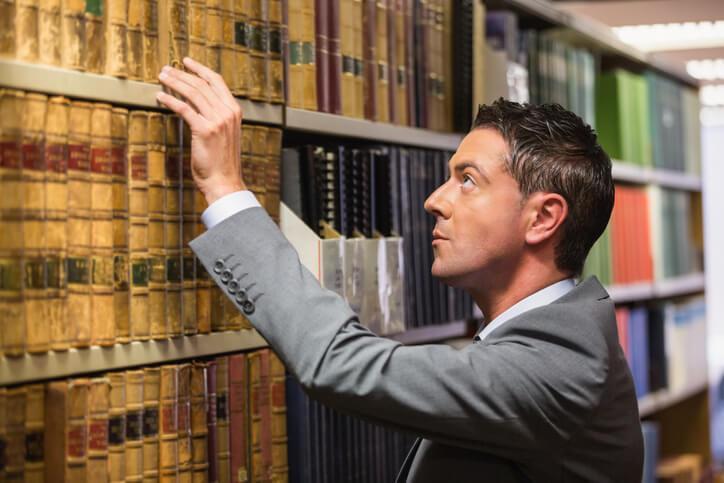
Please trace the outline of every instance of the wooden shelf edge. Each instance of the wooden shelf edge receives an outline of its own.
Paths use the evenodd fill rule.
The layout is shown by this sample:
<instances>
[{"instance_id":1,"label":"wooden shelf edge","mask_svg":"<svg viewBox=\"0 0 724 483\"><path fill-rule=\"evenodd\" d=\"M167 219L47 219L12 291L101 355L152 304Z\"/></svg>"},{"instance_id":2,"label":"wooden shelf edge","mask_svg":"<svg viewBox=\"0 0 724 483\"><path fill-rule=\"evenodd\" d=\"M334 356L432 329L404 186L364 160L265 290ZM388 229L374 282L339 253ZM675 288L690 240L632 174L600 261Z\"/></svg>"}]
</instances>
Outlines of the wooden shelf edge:
<instances>
[{"instance_id":1,"label":"wooden shelf edge","mask_svg":"<svg viewBox=\"0 0 724 483\"><path fill-rule=\"evenodd\" d=\"M323 134L392 143L409 146L452 151L456 150L464 134L446 133L423 129L389 124L319 112L287 107L285 125L287 129Z\"/></svg>"},{"instance_id":2,"label":"wooden shelf edge","mask_svg":"<svg viewBox=\"0 0 724 483\"><path fill-rule=\"evenodd\" d=\"M467 320L449 322L444 324L413 328L398 334L388 335L387 337L407 345L412 345L439 342L448 339L467 336Z\"/></svg>"},{"instance_id":3,"label":"wooden shelf edge","mask_svg":"<svg viewBox=\"0 0 724 483\"><path fill-rule=\"evenodd\" d=\"M662 389L650 394L644 396L638 400L639 412L640 417L646 417L656 412L674 405L708 388L708 383L705 379L676 392L672 392L668 389Z\"/></svg>"},{"instance_id":4,"label":"wooden shelf edge","mask_svg":"<svg viewBox=\"0 0 724 483\"><path fill-rule=\"evenodd\" d=\"M156 101L155 95L161 90L161 85L124 79L40 64L35 64L9 59L0 59L0 86L23 90L36 91L51 95L61 95L73 98L153 109L163 109ZM246 121L282 126L283 121L283 105L256 102L246 99L238 99Z\"/></svg>"},{"instance_id":5,"label":"wooden shelf edge","mask_svg":"<svg viewBox=\"0 0 724 483\"><path fill-rule=\"evenodd\" d=\"M705 291L705 276L703 272L684 275L669 279L652 282L646 282L622 285L611 285L605 288L615 303L623 303L679 296Z\"/></svg>"},{"instance_id":6,"label":"wooden shelf edge","mask_svg":"<svg viewBox=\"0 0 724 483\"><path fill-rule=\"evenodd\" d=\"M85 349L72 349L60 352L52 351L42 354L26 354L20 357L3 357L0 366L0 386L25 383L69 377L79 377L86 374L120 370L149 365L170 363L176 361L255 349L266 347L268 343L254 330L218 332L153 341L136 341L126 344L119 344L109 347L92 347Z\"/></svg>"}]
</instances>

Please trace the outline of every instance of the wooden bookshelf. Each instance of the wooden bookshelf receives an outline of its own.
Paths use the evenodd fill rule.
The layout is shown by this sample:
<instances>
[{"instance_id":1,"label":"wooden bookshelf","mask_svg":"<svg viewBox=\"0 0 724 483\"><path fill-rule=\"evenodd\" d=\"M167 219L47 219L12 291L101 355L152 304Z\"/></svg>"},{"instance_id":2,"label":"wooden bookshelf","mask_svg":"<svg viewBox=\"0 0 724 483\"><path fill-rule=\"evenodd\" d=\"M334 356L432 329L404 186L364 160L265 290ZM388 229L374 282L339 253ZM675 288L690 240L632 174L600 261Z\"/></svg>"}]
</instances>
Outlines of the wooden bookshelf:
<instances>
[{"instance_id":1,"label":"wooden bookshelf","mask_svg":"<svg viewBox=\"0 0 724 483\"><path fill-rule=\"evenodd\" d=\"M615 181L619 181L643 185L652 184L667 188L697 192L702 190L702 180L700 176L688 173L639 166L612 159L612 175Z\"/></svg>"}]
</instances>

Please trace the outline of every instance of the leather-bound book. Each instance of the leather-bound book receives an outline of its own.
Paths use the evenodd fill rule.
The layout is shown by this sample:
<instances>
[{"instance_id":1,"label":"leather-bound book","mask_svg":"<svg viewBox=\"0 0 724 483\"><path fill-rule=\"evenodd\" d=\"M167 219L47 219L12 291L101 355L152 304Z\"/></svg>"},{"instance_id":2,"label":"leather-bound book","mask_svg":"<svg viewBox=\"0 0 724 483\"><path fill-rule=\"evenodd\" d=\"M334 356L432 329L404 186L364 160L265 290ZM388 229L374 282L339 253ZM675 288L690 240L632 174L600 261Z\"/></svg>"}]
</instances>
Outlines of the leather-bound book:
<instances>
[{"instance_id":1,"label":"leather-bound book","mask_svg":"<svg viewBox=\"0 0 724 483\"><path fill-rule=\"evenodd\" d=\"M321 112L330 112L330 100L329 77L328 73L329 69L328 32L329 25L328 18L329 11L328 6L328 0L315 0L314 16L315 22L315 58L316 80L317 102L317 110Z\"/></svg>"},{"instance_id":2,"label":"leather-bound book","mask_svg":"<svg viewBox=\"0 0 724 483\"><path fill-rule=\"evenodd\" d=\"M46 421L44 439L45 469L45 480L63 483L70 483L87 481L87 437L88 393L89 383L88 379L75 379L66 381L55 381L47 384L45 400L45 417Z\"/></svg>"},{"instance_id":3,"label":"leather-bound book","mask_svg":"<svg viewBox=\"0 0 724 483\"><path fill-rule=\"evenodd\" d=\"M192 481L192 444L191 421L191 379L192 365L188 363L178 365L177 400L177 420L178 442L178 466L179 482L183 483Z\"/></svg>"},{"instance_id":4,"label":"leather-bound book","mask_svg":"<svg viewBox=\"0 0 724 483\"><path fill-rule=\"evenodd\" d=\"M24 273L22 291L23 289L25 330L25 349L30 352L46 352L49 348L49 332L45 324L45 317L48 311L48 298L46 283L45 249L46 245L45 201L45 161L43 150L43 141L47 109L47 96L28 92L22 102L21 141L21 179L24 251L23 255Z\"/></svg>"},{"instance_id":5,"label":"leather-bound book","mask_svg":"<svg viewBox=\"0 0 724 483\"><path fill-rule=\"evenodd\" d=\"M217 415L216 386L216 361L211 361L207 363L206 372L206 395L207 399L206 406L207 442L208 474L208 479L209 483L218 483L217 433Z\"/></svg>"},{"instance_id":6,"label":"leather-bound book","mask_svg":"<svg viewBox=\"0 0 724 483\"><path fill-rule=\"evenodd\" d=\"M131 335L134 340L146 340L150 338L150 325L148 299L149 289L148 285L149 271L148 254L149 220L148 197L148 113L143 111L132 111L129 116L128 131L127 181L128 193L128 236L129 258L129 284L130 298L129 315L131 327Z\"/></svg>"},{"instance_id":7,"label":"leather-bound book","mask_svg":"<svg viewBox=\"0 0 724 483\"><path fill-rule=\"evenodd\" d=\"M249 62L248 67L250 74L248 89L248 96L254 100L263 101L267 98L265 94L266 88L266 35L265 24L267 16L267 12L262 7L262 0L250 0L248 4L247 38L249 42Z\"/></svg>"},{"instance_id":8,"label":"leather-bound book","mask_svg":"<svg viewBox=\"0 0 724 483\"><path fill-rule=\"evenodd\" d=\"M143 436L143 419L144 407L143 403L144 393L144 370L131 370L125 372L126 378L126 422L125 445L125 477L127 482L139 482L143 480L144 457Z\"/></svg>"},{"instance_id":9,"label":"leather-bound book","mask_svg":"<svg viewBox=\"0 0 724 483\"><path fill-rule=\"evenodd\" d=\"M38 31L38 59L40 63L50 65L61 65L61 42L57 41L61 38L61 0L44 0L39 4ZM5 13L0 13L1 17Z\"/></svg>"},{"instance_id":10,"label":"leather-bound book","mask_svg":"<svg viewBox=\"0 0 724 483\"><path fill-rule=\"evenodd\" d=\"M104 70L106 74L119 77L125 77L128 75L127 54L128 50L127 37L128 15L128 0L116 0L107 2L106 7L107 9L105 17L105 47L106 53Z\"/></svg>"},{"instance_id":11,"label":"leather-bound book","mask_svg":"<svg viewBox=\"0 0 724 483\"><path fill-rule=\"evenodd\" d=\"M160 368L160 397L159 420L159 474L161 482L176 482L178 475L178 416L177 412L178 382L178 365L167 365Z\"/></svg>"},{"instance_id":12,"label":"leather-bound book","mask_svg":"<svg viewBox=\"0 0 724 483\"><path fill-rule=\"evenodd\" d=\"M365 56L364 18L365 6L363 0L352 0L351 8L353 36L354 70L354 85L355 89L354 104L354 117L365 118L365 72L367 67L364 62Z\"/></svg>"},{"instance_id":13,"label":"leather-bound book","mask_svg":"<svg viewBox=\"0 0 724 483\"><path fill-rule=\"evenodd\" d=\"M7 390L7 408L6 433L7 445L5 449L5 469L7 481L19 481L24 480L25 458L25 420L26 396L27 392L25 387L15 387Z\"/></svg>"},{"instance_id":14,"label":"leather-bound book","mask_svg":"<svg viewBox=\"0 0 724 483\"><path fill-rule=\"evenodd\" d=\"M398 72L397 67L397 7L398 0L387 0L387 37L386 41L388 61L388 98L387 96L389 123L396 123L397 113L396 115L397 77Z\"/></svg>"},{"instance_id":15,"label":"leather-bound book","mask_svg":"<svg viewBox=\"0 0 724 483\"><path fill-rule=\"evenodd\" d=\"M86 51L85 36L85 0L61 0L61 63L63 67L72 69L83 70L85 66Z\"/></svg>"},{"instance_id":16,"label":"leather-bound book","mask_svg":"<svg viewBox=\"0 0 724 483\"><path fill-rule=\"evenodd\" d=\"M376 47L375 51L376 57L375 79L376 77L376 120L380 122L390 122L389 111L389 95L390 77L388 43L388 17L390 10L388 6L388 0L376 0L375 25Z\"/></svg>"},{"instance_id":17,"label":"leather-bound book","mask_svg":"<svg viewBox=\"0 0 724 483\"><path fill-rule=\"evenodd\" d=\"M166 143L166 160L164 185L165 191L164 226L164 243L166 259L165 281L166 295L166 319L168 335L176 338L184 333L182 322L182 272L181 241L181 179L182 157L180 138L181 122L179 117L174 115L165 115Z\"/></svg>"},{"instance_id":18,"label":"leather-bound book","mask_svg":"<svg viewBox=\"0 0 724 483\"><path fill-rule=\"evenodd\" d=\"M396 72L391 73L394 80L394 118L393 122L403 125L409 125L409 120L408 95L407 91L409 82L409 77L410 67L407 63L408 58L407 47L408 46L406 38L408 34L405 13L407 7L407 3L413 0L393 0L395 4L394 18L395 28L394 26L395 38L391 44L395 52L395 56Z\"/></svg>"},{"instance_id":19,"label":"leather-bound book","mask_svg":"<svg viewBox=\"0 0 724 483\"><path fill-rule=\"evenodd\" d=\"M0 265L3 275L0 279L0 311L4 314L3 323L0 327L0 344L5 355L22 355L25 348L25 326L22 287L23 222L22 207L23 195L21 189L21 156L20 152L21 140L22 101L24 93L20 91L0 89L0 183L3 189L3 196L0 196L0 227L4 236L0 237Z\"/></svg>"},{"instance_id":20,"label":"leather-bound book","mask_svg":"<svg viewBox=\"0 0 724 483\"><path fill-rule=\"evenodd\" d=\"M350 19L343 20L340 15L341 4L346 0L328 0L327 32L328 69L325 74L328 78L329 106L329 112L333 114L342 114L342 99L341 101L342 89L341 85L342 79L342 58L340 36L343 22L349 25Z\"/></svg>"},{"instance_id":21,"label":"leather-bound book","mask_svg":"<svg viewBox=\"0 0 724 483\"><path fill-rule=\"evenodd\" d=\"M142 43L143 60L142 65L143 80L147 82L158 83L158 76L161 66L159 63L160 54L159 49L159 27L158 0L144 0L143 5L143 9L142 34L143 38Z\"/></svg>"},{"instance_id":22,"label":"leather-bound book","mask_svg":"<svg viewBox=\"0 0 724 483\"><path fill-rule=\"evenodd\" d=\"M45 431L45 384L33 384L25 387L26 395L25 405L24 438L25 453L24 474L25 482L32 483L45 481L45 469L44 446L43 440Z\"/></svg>"},{"instance_id":23,"label":"leather-bound book","mask_svg":"<svg viewBox=\"0 0 724 483\"><path fill-rule=\"evenodd\" d=\"M112 145L111 128L111 105L95 103L91 115L91 268L91 288L92 292L91 311L91 345L114 345L115 335L113 281L113 194L111 149Z\"/></svg>"},{"instance_id":24,"label":"leather-bound book","mask_svg":"<svg viewBox=\"0 0 724 483\"><path fill-rule=\"evenodd\" d=\"M229 409L230 443L230 469L231 481L241 483L249 480L249 416L248 371L246 354L234 354L229 357L229 399L228 403Z\"/></svg>"},{"instance_id":25,"label":"leather-bound book","mask_svg":"<svg viewBox=\"0 0 724 483\"><path fill-rule=\"evenodd\" d=\"M15 33L16 37L15 42L15 57L20 60L34 62L38 61L38 17L39 11L38 0L24 0L15 2Z\"/></svg>"},{"instance_id":26,"label":"leather-bound book","mask_svg":"<svg viewBox=\"0 0 724 483\"><path fill-rule=\"evenodd\" d=\"M88 439L87 468L87 482L108 482L108 439L109 407L110 403L109 396L109 382L106 377L91 378L88 395L88 418L87 435Z\"/></svg>"},{"instance_id":27,"label":"leather-bound book","mask_svg":"<svg viewBox=\"0 0 724 483\"><path fill-rule=\"evenodd\" d=\"M45 145L44 149L46 170L45 188L46 210L46 267L48 298L47 322L50 329L50 345L53 350L64 350L70 347L72 334L70 333L66 307L67 297L67 289L65 272L67 252L67 238L66 227L68 216L68 187L67 183L68 155L69 101L63 97L51 97L48 102L45 131Z\"/></svg>"},{"instance_id":28,"label":"leather-bound book","mask_svg":"<svg viewBox=\"0 0 724 483\"><path fill-rule=\"evenodd\" d=\"M220 0L206 0L206 23L207 27L206 32L206 60L209 68L217 72L221 72L221 53L223 41L223 13Z\"/></svg>"},{"instance_id":29,"label":"leather-bound book","mask_svg":"<svg viewBox=\"0 0 724 483\"><path fill-rule=\"evenodd\" d=\"M220 53L220 73L225 80L229 88L234 95L241 95L244 90L242 86L242 76L243 72L236 63L237 60L235 38L235 21L234 0L226 0L222 2L221 10L222 32L222 39Z\"/></svg>"},{"instance_id":30,"label":"leather-bound book","mask_svg":"<svg viewBox=\"0 0 724 483\"><path fill-rule=\"evenodd\" d=\"M190 156L182 155L185 150L181 150L181 164L182 186L181 190L182 202L181 244L182 256L182 319L183 331L185 335L195 334L199 331L198 322L197 297L199 297L196 288L196 261L195 256L189 245L190 241L195 238L197 223L201 223L200 214L196 214L196 203L205 201L200 191L196 189L193 179L191 167ZM187 144L190 140L186 138L187 133L183 128L181 142Z\"/></svg>"},{"instance_id":31,"label":"leather-bound book","mask_svg":"<svg viewBox=\"0 0 724 483\"><path fill-rule=\"evenodd\" d=\"M353 9L354 5L353 0L330 0L339 2L340 9L339 20L339 32L341 59L341 76L339 89L340 89L341 114L345 116L352 117L356 115L356 95L355 72L355 35ZM329 21L334 23L334 17Z\"/></svg>"},{"instance_id":32,"label":"leather-bound book","mask_svg":"<svg viewBox=\"0 0 724 483\"><path fill-rule=\"evenodd\" d=\"M126 376L125 372L116 372L107 374L109 385L108 433L108 479L110 483L120 483L125 481L126 462L125 458L126 424Z\"/></svg>"},{"instance_id":33,"label":"leather-bound book","mask_svg":"<svg viewBox=\"0 0 724 483\"><path fill-rule=\"evenodd\" d=\"M160 113L150 113L148 120L148 237L149 263L149 286L148 303L151 337L155 339L165 338L168 334L168 330L166 318L166 254L164 233L166 228L164 223L166 190L164 185L166 180L165 169L166 165L165 152L165 130L164 115Z\"/></svg>"},{"instance_id":34,"label":"leather-bound book","mask_svg":"<svg viewBox=\"0 0 724 483\"><path fill-rule=\"evenodd\" d=\"M229 399L229 360L228 356L222 356L215 359L216 365L216 442L217 451L215 458L217 462L218 478L219 482L224 483L231 481L230 474L230 442Z\"/></svg>"},{"instance_id":35,"label":"leather-bound book","mask_svg":"<svg viewBox=\"0 0 724 483\"><path fill-rule=\"evenodd\" d=\"M231 48L232 48L234 63L234 88L231 92L237 96L246 96L248 92L248 82L250 78L250 74L248 70L249 54L248 42L246 37L247 9L245 0L233 0L232 11L233 30L232 35L233 35Z\"/></svg>"},{"instance_id":36,"label":"leather-bound book","mask_svg":"<svg viewBox=\"0 0 724 483\"><path fill-rule=\"evenodd\" d=\"M145 0L128 0L128 10L126 34L127 62L128 78L135 80L144 80L144 34L143 30L144 22L144 12Z\"/></svg>"},{"instance_id":37,"label":"leather-bound book","mask_svg":"<svg viewBox=\"0 0 724 483\"><path fill-rule=\"evenodd\" d=\"M288 83L287 90L288 95L287 100L287 106L295 108L304 108L303 95L303 84L304 80L303 75L302 59L303 43L302 31L303 23L302 0L288 0L288 12L287 33L288 37L286 58L288 74L287 79Z\"/></svg>"},{"instance_id":38,"label":"leather-bound book","mask_svg":"<svg viewBox=\"0 0 724 483\"><path fill-rule=\"evenodd\" d=\"M103 0L85 0L85 30L84 40L86 49L85 66L85 70L89 72L102 74L105 70L105 58L106 48L104 17L109 14L103 10L108 7Z\"/></svg>"},{"instance_id":39,"label":"leather-bound book","mask_svg":"<svg viewBox=\"0 0 724 483\"><path fill-rule=\"evenodd\" d=\"M188 6L188 14L189 18L188 22L189 32L189 56L194 59L206 65L206 45L207 21L206 0L190 0Z\"/></svg>"},{"instance_id":40,"label":"leather-bound book","mask_svg":"<svg viewBox=\"0 0 724 483\"><path fill-rule=\"evenodd\" d=\"M310 110L317 110L318 107L317 96L321 94L317 92L316 83L315 30L315 0L301 0L301 26L302 56L301 62L302 66L302 98L303 108Z\"/></svg>"},{"instance_id":41,"label":"leather-bound book","mask_svg":"<svg viewBox=\"0 0 724 483\"><path fill-rule=\"evenodd\" d=\"M363 6L363 18L362 23L363 37L364 87L364 118L371 120L377 120L377 36L376 19L377 13L376 4L376 0L362 0Z\"/></svg>"},{"instance_id":42,"label":"leather-bound book","mask_svg":"<svg viewBox=\"0 0 724 483\"><path fill-rule=\"evenodd\" d=\"M270 362L268 349L262 349L248 354L249 372L250 396L251 442L251 465L252 481L266 481L270 480L272 461L271 411L270 394Z\"/></svg>"},{"instance_id":43,"label":"leather-bound book","mask_svg":"<svg viewBox=\"0 0 724 483\"><path fill-rule=\"evenodd\" d=\"M283 8L282 0L268 0L268 23L267 46L267 56L268 62L266 80L266 98L269 102L276 103L284 103L284 80L283 51L282 30Z\"/></svg>"},{"instance_id":44,"label":"leather-bound book","mask_svg":"<svg viewBox=\"0 0 724 483\"><path fill-rule=\"evenodd\" d=\"M279 224L281 180L280 174L281 156L281 143L282 133L281 129L273 128L269 128L267 132L266 153L265 185L266 197L264 206L272 219Z\"/></svg>"},{"instance_id":45,"label":"leather-bound book","mask_svg":"<svg viewBox=\"0 0 724 483\"><path fill-rule=\"evenodd\" d=\"M194 482L207 481L209 464L208 457L207 390L207 363L194 361L191 368L190 385L191 423L192 473Z\"/></svg>"},{"instance_id":46,"label":"leather-bound book","mask_svg":"<svg viewBox=\"0 0 724 483\"><path fill-rule=\"evenodd\" d=\"M159 476L159 408L160 376L161 370L158 368L143 368L143 479L146 480L152 479L157 480Z\"/></svg>"},{"instance_id":47,"label":"leather-bound book","mask_svg":"<svg viewBox=\"0 0 724 483\"><path fill-rule=\"evenodd\" d=\"M72 345L76 347L84 347L90 345L91 313L91 202L90 157L91 131L90 127L92 104L73 100L70 107L68 149L68 214L67 233L68 247L67 270L68 295L67 302L67 320L71 327Z\"/></svg>"},{"instance_id":48,"label":"leather-bound book","mask_svg":"<svg viewBox=\"0 0 724 483\"><path fill-rule=\"evenodd\" d=\"M282 362L271 350L269 354L270 360L270 376L269 380L270 386L271 434L271 446L272 455L271 466L271 481L276 482L283 482L288 481L288 474L289 472L287 450L288 446L287 423L287 415L285 385L285 368Z\"/></svg>"},{"instance_id":49,"label":"leather-bound book","mask_svg":"<svg viewBox=\"0 0 724 483\"><path fill-rule=\"evenodd\" d=\"M125 343L130 341L129 286L128 197L128 178L127 161L128 139L128 109L113 107L111 115L111 155L112 177L113 257L113 300L116 342Z\"/></svg>"}]
</instances>

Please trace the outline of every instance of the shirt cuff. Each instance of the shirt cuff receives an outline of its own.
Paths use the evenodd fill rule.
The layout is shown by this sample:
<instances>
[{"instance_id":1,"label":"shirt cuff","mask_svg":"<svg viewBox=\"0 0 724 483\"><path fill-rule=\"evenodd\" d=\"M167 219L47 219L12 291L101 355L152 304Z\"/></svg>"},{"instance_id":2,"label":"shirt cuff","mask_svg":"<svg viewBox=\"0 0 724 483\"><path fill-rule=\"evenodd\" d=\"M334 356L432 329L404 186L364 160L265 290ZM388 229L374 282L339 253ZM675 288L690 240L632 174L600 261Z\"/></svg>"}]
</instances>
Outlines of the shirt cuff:
<instances>
[{"instance_id":1,"label":"shirt cuff","mask_svg":"<svg viewBox=\"0 0 724 483\"><path fill-rule=\"evenodd\" d=\"M220 198L207 207L201 215L201 219L207 229L211 229L216 225L239 212L249 208L261 206L252 192L248 190L243 190L228 194Z\"/></svg>"}]
</instances>

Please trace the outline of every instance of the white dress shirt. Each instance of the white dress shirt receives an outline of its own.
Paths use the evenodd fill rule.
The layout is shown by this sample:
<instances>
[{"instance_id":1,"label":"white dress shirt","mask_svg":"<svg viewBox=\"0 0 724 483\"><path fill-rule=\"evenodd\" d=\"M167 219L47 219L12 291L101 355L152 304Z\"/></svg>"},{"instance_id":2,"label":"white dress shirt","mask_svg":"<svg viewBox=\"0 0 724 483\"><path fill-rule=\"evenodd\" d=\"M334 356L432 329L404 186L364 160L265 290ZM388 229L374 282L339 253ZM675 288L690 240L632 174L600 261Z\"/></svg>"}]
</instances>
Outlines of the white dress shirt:
<instances>
[{"instance_id":1,"label":"white dress shirt","mask_svg":"<svg viewBox=\"0 0 724 483\"><path fill-rule=\"evenodd\" d=\"M218 199L205 209L200 218L208 230L214 227L214 226L239 212L252 207L260 207L260 204L252 192L248 190L242 190L225 195Z\"/></svg>"}]
</instances>

